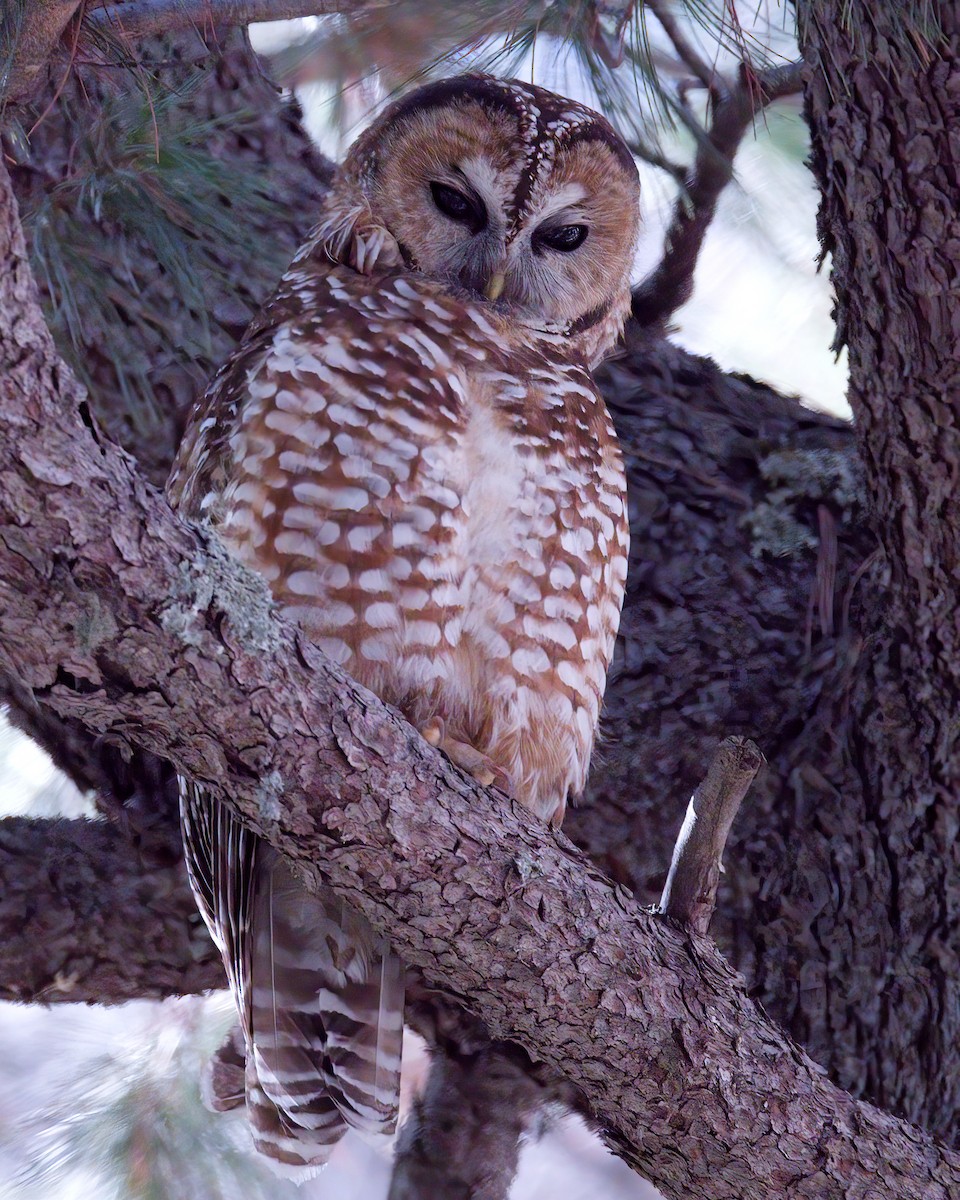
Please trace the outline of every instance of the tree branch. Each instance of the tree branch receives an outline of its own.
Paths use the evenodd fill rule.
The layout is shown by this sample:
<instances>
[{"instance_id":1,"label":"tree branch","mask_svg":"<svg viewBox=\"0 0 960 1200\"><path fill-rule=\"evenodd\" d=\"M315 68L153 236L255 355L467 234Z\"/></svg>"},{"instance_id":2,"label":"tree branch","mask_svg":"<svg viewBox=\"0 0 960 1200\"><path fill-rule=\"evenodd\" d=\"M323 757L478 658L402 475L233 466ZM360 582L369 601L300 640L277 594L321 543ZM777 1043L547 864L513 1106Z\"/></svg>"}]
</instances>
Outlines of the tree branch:
<instances>
[{"instance_id":1,"label":"tree branch","mask_svg":"<svg viewBox=\"0 0 960 1200\"><path fill-rule=\"evenodd\" d=\"M248 25L252 23L284 20L341 13L354 14L385 7L391 0L121 0L121 3L108 3L88 10L85 19L90 25L126 36L144 37L192 28L207 30Z\"/></svg>"},{"instance_id":2,"label":"tree branch","mask_svg":"<svg viewBox=\"0 0 960 1200\"><path fill-rule=\"evenodd\" d=\"M802 64L795 63L756 72L742 62L737 84L726 85L696 57L697 74L711 95L711 115L708 130L701 131L693 168L677 200L660 264L633 290L632 316L642 328L661 327L692 294L695 269L706 233L713 219L721 193L733 176L733 163L740 144L758 112L775 100L802 90Z\"/></svg>"},{"instance_id":3,"label":"tree branch","mask_svg":"<svg viewBox=\"0 0 960 1200\"><path fill-rule=\"evenodd\" d=\"M607 881L561 835L534 823L522 809L466 778L396 715L328 663L306 640L274 619L264 582L242 570L208 537L177 522L160 495L138 477L129 459L92 429L82 395L57 357L41 320L6 173L0 169L0 422L0 591L4 612L0 652L5 667L55 710L102 732L143 744L204 784L292 863L310 886L320 874L391 939L405 959L470 1000L495 1037L512 1039L581 1089L618 1152L670 1197L710 1190L719 1199L771 1187L788 1200L812 1194L943 1195L960 1186L960 1158L921 1132L844 1094L758 1009L710 943L667 926Z\"/></svg>"},{"instance_id":4,"label":"tree branch","mask_svg":"<svg viewBox=\"0 0 960 1200\"><path fill-rule=\"evenodd\" d=\"M135 850L122 832L106 822L5 819L0 824L0 999L17 1001L117 1003L136 998L159 998L224 986L222 963L198 916L181 860L159 864Z\"/></svg>"},{"instance_id":5,"label":"tree branch","mask_svg":"<svg viewBox=\"0 0 960 1200\"><path fill-rule=\"evenodd\" d=\"M3 19L6 48L0 53L12 55L8 63L0 59L0 102L18 102L32 93L80 4L80 0L34 0L20 9L15 5L5 5Z\"/></svg>"},{"instance_id":6,"label":"tree branch","mask_svg":"<svg viewBox=\"0 0 960 1200\"><path fill-rule=\"evenodd\" d=\"M517 1168L522 1138L543 1101L543 1090L531 1075L525 1054L509 1053L486 1040L471 1053L456 1053L449 1047L432 1059L428 1080L398 1135L394 1168L388 1200L464 1200L506 1200Z\"/></svg>"},{"instance_id":7,"label":"tree branch","mask_svg":"<svg viewBox=\"0 0 960 1200\"><path fill-rule=\"evenodd\" d=\"M689 925L697 934L706 935L714 911L723 855L730 829L744 797L763 762L763 755L752 742L741 737L733 737L725 740L718 748L706 776L691 798L676 844L672 861L660 902L660 911L666 916Z\"/></svg>"},{"instance_id":8,"label":"tree branch","mask_svg":"<svg viewBox=\"0 0 960 1200\"><path fill-rule=\"evenodd\" d=\"M675 15L664 0L645 0L645 7L653 12L676 52L679 59L709 93L713 93L720 82L716 67L706 61L686 35Z\"/></svg>"},{"instance_id":9,"label":"tree branch","mask_svg":"<svg viewBox=\"0 0 960 1200\"><path fill-rule=\"evenodd\" d=\"M583 1096L560 1075L541 1064L535 1064L521 1046L492 1039L483 1021L465 1008L458 998L432 988L419 973L407 970L405 1022L421 1035L431 1052L430 1072L423 1093L418 1096L397 1140L389 1200L416 1200L427 1195L433 1200L506 1200L517 1169L521 1142L542 1106L551 1102L579 1112L588 1122L592 1116Z\"/></svg>"}]
</instances>

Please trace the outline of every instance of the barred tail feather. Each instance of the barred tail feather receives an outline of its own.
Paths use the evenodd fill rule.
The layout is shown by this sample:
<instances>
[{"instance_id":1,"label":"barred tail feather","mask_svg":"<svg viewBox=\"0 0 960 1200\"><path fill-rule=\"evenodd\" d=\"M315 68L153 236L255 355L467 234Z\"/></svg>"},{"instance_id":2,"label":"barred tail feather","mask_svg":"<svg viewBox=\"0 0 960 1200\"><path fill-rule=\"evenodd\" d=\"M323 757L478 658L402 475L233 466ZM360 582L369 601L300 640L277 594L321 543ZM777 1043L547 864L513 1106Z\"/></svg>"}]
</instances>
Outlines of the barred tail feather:
<instances>
[{"instance_id":1,"label":"barred tail feather","mask_svg":"<svg viewBox=\"0 0 960 1200\"><path fill-rule=\"evenodd\" d=\"M207 1076L206 1097L211 1107L221 1111L239 1105L243 1089L256 1148L278 1165L295 1174L323 1165L349 1125L368 1132L393 1132L399 1096L403 1003L403 970L399 961L363 918L331 892L309 894L270 847L244 829L231 814L198 787L182 781L181 808L188 873L202 914L221 952L241 1018L242 1039L229 1039L215 1055Z\"/></svg>"},{"instance_id":2,"label":"barred tail feather","mask_svg":"<svg viewBox=\"0 0 960 1200\"><path fill-rule=\"evenodd\" d=\"M257 1070L263 1091L298 1124L307 1123L318 1095L333 1103L347 1125L370 1132L393 1132L398 1105L403 1003L402 968L384 940L376 936L366 921L331 891L316 896L306 892L278 857L272 856L269 884L260 893L253 964L252 1017Z\"/></svg>"},{"instance_id":3,"label":"barred tail feather","mask_svg":"<svg viewBox=\"0 0 960 1200\"><path fill-rule=\"evenodd\" d=\"M204 1069L201 1079L201 1094L205 1106L212 1112L227 1112L242 1106L246 1098L246 1084L245 1077L246 1057L244 1037L241 1027L233 1026L221 1045L213 1054Z\"/></svg>"},{"instance_id":4,"label":"barred tail feather","mask_svg":"<svg viewBox=\"0 0 960 1200\"><path fill-rule=\"evenodd\" d=\"M345 984L338 992L321 991L319 998L327 1031L327 1055L324 1062L326 1087L351 1127L371 1133L393 1133L396 1127L399 1092L403 1026L404 974L401 962L383 940L376 944L365 981Z\"/></svg>"},{"instance_id":5,"label":"barred tail feather","mask_svg":"<svg viewBox=\"0 0 960 1200\"><path fill-rule=\"evenodd\" d=\"M300 1180L308 1177L325 1164L348 1128L335 1106L327 1097L315 1097L311 1107L309 1128L298 1122L294 1113L276 1105L262 1087L252 1055L247 1065L246 1099L248 1116L255 1148L270 1160L272 1165Z\"/></svg>"}]
</instances>

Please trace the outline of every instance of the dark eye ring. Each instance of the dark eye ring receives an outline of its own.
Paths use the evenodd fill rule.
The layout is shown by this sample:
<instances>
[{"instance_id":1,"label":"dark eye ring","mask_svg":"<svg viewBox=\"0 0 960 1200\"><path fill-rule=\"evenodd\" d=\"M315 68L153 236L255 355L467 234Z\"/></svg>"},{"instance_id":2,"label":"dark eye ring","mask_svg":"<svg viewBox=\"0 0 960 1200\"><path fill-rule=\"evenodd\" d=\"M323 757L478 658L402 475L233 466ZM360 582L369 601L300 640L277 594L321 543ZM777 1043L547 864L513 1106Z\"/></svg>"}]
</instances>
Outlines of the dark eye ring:
<instances>
[{"instance_id":1,"label":"dark eye ring","mask_svg":"<svg viewBox=\"0 0 960 1200\"><path fill-rule=\"evenodd\" d=\"M534 242L537 249L544 247L550 249L563 252L573 251L583 244L588 234L588 226L581 224L573 224L554 227L538 231L535 236Z\"/></svg>"},{"instance_id":2,"label":"dark eye ring","mask_svg":"<svg viewBox=\"0 0 960 1200\"><path fill-rule=\"evenodd\" d=\"M440 212L457 222L467 225L475 234L486 225L486 211L480 202L449 186L435 181L430 183L430 187L434 203Z\"/></svg>"}]
</instances>

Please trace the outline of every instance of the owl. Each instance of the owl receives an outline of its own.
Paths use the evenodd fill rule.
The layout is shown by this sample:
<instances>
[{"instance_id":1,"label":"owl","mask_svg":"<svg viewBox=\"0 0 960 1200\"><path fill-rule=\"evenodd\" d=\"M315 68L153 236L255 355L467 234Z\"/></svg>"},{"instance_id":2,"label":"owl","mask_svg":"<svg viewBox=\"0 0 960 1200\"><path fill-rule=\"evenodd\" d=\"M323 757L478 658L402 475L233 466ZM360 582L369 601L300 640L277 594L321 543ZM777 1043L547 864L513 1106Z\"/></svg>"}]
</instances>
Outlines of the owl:
<instances>
[{"instance_id":1,"label":"owl","mask_svg":"<svg viewBox=\"0 0 960 1200\"><path fill-rule=\"evenodd\" d=\"M169 483L169 497L184 515L212 526L237 557L267 579L279 611L350 675L399 710L422 735L484 784L495 783L554 827L585 782L624 593L628 535L624 473L611 422L589 372L616 341L628 311L630 274L639 222L639 183L630 151L601 115L531 84L471 75L428 84L389 107L348 152L314 232L196 409ZM199 907L221 952L240 1014L240 1036L215 1057L209 1079L213 1107L247 1106L257 1148L276 1162L295 1169L322 1164L347 1128L389 1133L397 1120L404 971L387 943L333 893L309 894L277 855L199 787L183 782L181 808L188 870Z\"/></svg>"}]
</instances>

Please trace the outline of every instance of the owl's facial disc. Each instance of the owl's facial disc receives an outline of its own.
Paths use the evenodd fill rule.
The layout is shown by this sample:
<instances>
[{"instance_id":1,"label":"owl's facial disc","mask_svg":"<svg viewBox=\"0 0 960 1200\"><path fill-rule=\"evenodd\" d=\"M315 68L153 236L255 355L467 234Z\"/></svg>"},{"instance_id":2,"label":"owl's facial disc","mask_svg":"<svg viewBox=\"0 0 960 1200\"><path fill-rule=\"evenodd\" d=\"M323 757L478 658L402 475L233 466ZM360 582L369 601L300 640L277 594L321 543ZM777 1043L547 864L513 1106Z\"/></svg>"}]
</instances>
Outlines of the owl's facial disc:
<instances>
[{"instance_id":1,"label":"owl's facial disc","mask_svg":"<svg viewBox=\"0 0 960 1200\"><path fill-rule=\"evenodd\" d=\"M491 300L504 299L530 304L525 258L529 256L568 255L578 251L588 241L589 229L582 208L574 205L587 199L584 189L577 185L566 185L539 205L539 224L529 218L533 214L519 213L510 225L501 217L505 210L503 193L512 181L492 176L484 160L471 160L461 165L451 164L441 178L429 180L429 188L436 210L451 223L450 236L462 259L456 274L456 281Z\"/></svg>"},{"instance_id":2,"label":"owl's facial disc","mask_svg":"<svg viewBox=\"0 0 960 1200\"><path fill-rule=\"evenodd\" d=\"M574 103L529 85L470 76L430 85L403 99L363 136L357 166L371 212L395 238L409 267L458 284L481 296L520 306L536 321L555 327L584 330L602 320L615 332L629 304L629 279L639 221L639 186L635 166L625 145L602 117Z\"/></svg>"}]
</instances>

